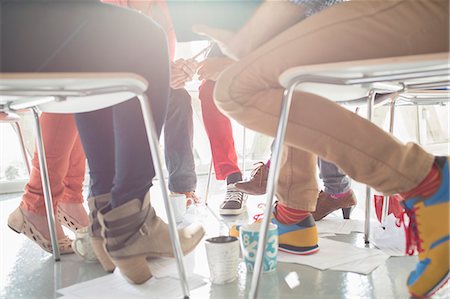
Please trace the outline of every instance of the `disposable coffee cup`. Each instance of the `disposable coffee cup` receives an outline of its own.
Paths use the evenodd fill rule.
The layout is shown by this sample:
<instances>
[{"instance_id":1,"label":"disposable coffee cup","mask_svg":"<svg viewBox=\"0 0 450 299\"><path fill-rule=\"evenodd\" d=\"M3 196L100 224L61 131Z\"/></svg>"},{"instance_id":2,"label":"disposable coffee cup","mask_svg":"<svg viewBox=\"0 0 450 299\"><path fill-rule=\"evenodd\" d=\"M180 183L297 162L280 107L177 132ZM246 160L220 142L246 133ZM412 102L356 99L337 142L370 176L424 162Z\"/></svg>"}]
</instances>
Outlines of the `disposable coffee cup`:
<instances>
[{"instance_id":1,"label":"disposable coffee cup","mask_svg":"<svg viewBox=\"0 0 450 299\"><path fill-rule=\"evenodd\" d=\"M169 199L170 200L172 205L175 218L175 221L178 223L182 222L186 213L186 196L183 194L170 194Z\"/></svg>"},{"instance_id":2,"label":"disposable coffee cup","mask_svg":"<svg viewBox=\"0 0 450 299\"><path fill-rule=\"evenodd\" d=\"M240 238L240 242L242 253L247 270L247 271L252 272L254 271L260 233L261 223L252 223L254 224L242 225L239 230ZM263 263L263 272L270 272L276 270L277 262L278 242L278 238L277 225L270 223L269 225L268 234Z\"/></svg>"},{"instance_id":3,"label":"disposable coffee cup","mask_svg":"<svg viewBox=\"0 0 450 299\"><path fill-rule=\"evenodd\" d=\"M224 284L229 283L235 280L237 276L237 270L239 262L239 256L240 252L239 247L239 242L236 237L226 236L220 236L207 239L205 243L208 262L210 273L210 281L214 284Z\"/></svg>"},{"instance_id":4,"label":"disposable coffee cup","mask_svg":"<svg viewBox=\"0 0 450 299\"><path fill-rule=\"evenodd\" d=\"M72 243L72 247L74 251L78 256L82 257L85 262L89 263L93 263L98 262L98 260L94 251L91 243L91 239L88 232L88 229L89 228L85 227L80 229L75 232L75 238Z\"/></svg>"}]
</instances>

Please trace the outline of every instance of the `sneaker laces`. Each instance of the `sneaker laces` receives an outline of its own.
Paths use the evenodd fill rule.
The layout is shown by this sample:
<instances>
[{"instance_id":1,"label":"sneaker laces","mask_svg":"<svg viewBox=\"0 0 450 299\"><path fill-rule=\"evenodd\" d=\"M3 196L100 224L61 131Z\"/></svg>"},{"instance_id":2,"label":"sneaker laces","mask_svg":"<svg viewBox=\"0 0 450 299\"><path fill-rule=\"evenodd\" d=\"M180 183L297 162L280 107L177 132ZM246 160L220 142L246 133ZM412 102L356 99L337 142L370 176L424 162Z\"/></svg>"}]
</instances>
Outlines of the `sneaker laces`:
<instances>
[{"instance_id":1,"label":"sneaker laces","mask_svg":"<svg viewBox=\"0 0 450 299\"><path fill-rule=\"evenodd\" d=\"M244 199L244 194L243 192L236 189L228 189L226 193L225 200L226 202L230 201L234 201L242 203Z\"/></svg>"},{"instance_id":2,"label":"sneaker laces","mask_svg":"<svg viewBox=\"0 0 450 299\"><path fill-rule=\"evenodd\" d=\"M406 209L401 213L396 221L397 228L403 226L405 232L406 242L406 246L405 253L412 256L415 252L415 248L420 254L423 250L421 244L424 240L420 239L417 227L419 226L416 220L415 213L418 208L416 207L410 210ZM409 223L406 223L406 218L409 218Z\"/></svg>"}]
</instances>

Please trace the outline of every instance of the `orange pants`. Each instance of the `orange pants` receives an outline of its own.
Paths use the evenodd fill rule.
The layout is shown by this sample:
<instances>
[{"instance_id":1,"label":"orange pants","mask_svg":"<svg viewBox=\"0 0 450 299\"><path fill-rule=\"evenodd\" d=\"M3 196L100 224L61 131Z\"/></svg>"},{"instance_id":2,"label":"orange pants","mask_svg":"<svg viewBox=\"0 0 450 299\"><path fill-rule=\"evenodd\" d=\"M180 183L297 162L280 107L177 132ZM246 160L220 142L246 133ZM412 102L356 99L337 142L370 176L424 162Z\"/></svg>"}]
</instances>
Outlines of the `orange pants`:
<instances>
[{"instance_id":1,"label":"orange pants","mask_svg":"<svg viewBox=\"0 0 450 299\"><path fill-rule=\"evenodd\" d=\"M47 165L53 201L53 205L56 206L58 202L83 203L82 187L84 178L86 161L74 119L73 114L59 114L43 113L40 118L43 140L46 156ZM45 215L45 208L39 163L36 149L32 161L32 168L29 182L25 187L25 191L21 203L21 207L29 211L43 215Z\"/></svg>"}]
</instances>

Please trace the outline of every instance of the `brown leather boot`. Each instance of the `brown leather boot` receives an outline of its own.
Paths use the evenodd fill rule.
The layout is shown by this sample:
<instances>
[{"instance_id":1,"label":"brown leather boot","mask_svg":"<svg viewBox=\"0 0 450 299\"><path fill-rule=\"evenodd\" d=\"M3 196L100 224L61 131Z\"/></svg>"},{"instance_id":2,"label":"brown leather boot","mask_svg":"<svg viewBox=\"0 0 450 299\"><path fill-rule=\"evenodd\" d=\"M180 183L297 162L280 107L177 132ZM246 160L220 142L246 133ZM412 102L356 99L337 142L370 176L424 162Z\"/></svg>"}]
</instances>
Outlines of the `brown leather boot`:
<instances>
[{"instance_id":1,"label":"brown leather boot","mask_svg":"<svg viewBox=\"0 0 450 299\"><path fill-rule=\"evenodd\" d=\"M235 183L235 187L239 190L248 194L253 195L262 195L266 193L267 182L269 169L266 164L262 162L258 162L258 163L254 165L259 165L251 172L251 178L247 181L243 181Z\"/></svg>"},{"instance_id":2,"label":"brown leather boot","mask_svg":"<svg viewBox=\"0 0 450 299\"><path fill-rule=\"evenodd\" d=\"M168 225L159 218L150 204L150 193L148 192L143 201L138 199L134 199L116 208L112 209L109 205L99 211L98 215L99 221L102 227L102 234L105 239L105 247L113 261L123 274L134 283L139 284L143 283L153 276L146 260L149 257L174 257L169 231ZM204 231L201 225L193 224L185 228L178 230L182 250L184 255L191 252L201 240L204 235Z\"/></svg>"},{"instance_id":3,"label":"brown leather boot","mask_svg":"<svg viewBox=\"0 0 450 299\"><path fill-rule=\"evenodd\" d=\"M114 272L115 266L109 255L106 251L103 244L105 240L101 234L101 226L98 220L97 215L98 211L108 205L111 199L111 193L107 193L102 195L88 198L88 206L90 211L89 215L90 221L89 230L89 234L91 238L91 243L94 251L99 261L106 272Z\"/></svg>"},{"instance_id":4,"label":"brown leather boot","mask_svg":"<svg viewBox=\"0 0 450 299\"><path fill-rule=\"evenodd\" d=\"M316 221L320 220L329 214L335 211L342 208L343 212L344 219L349 219L351 210L357 203L357 201L354 193L351 189L350 191L345 197L336 199L331 197L329 194L322 191L320 192L317 200L316 211L311 213Z\"/></svg>"}]
</instances>

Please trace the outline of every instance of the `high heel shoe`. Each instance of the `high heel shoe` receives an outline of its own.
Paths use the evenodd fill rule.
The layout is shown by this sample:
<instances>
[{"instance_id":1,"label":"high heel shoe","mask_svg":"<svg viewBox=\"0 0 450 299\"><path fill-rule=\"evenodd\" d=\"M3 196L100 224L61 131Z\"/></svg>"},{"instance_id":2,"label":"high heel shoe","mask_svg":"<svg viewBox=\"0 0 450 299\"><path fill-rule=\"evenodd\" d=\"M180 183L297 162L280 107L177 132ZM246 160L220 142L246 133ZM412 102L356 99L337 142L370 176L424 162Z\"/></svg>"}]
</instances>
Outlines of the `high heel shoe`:
<instances>
[{"instance_id":1,"label":"high heel shoe","mask_svg":"<svg viewBox=\"0 0 450 299\"><path fill-rule=\"evenodd\" d=\"M104 239L101 233L101 227L97 217L98 213L98 210L103 208L108 205L111 199L111 193L107 193L102 195L88 198L88 206L90 211L89 215L90 221L89 229L88 229L91 240L92 247L100 263L106 272L112 273L116 267L111 258L104 248Z\"/></svg>"},{"instance_id":2,"label":"high heel shoe","mask_svg":"<svg viewBox=\"0 0 450 299\"><path fill-rule=\"evenodd\" d=\"M27 218L23 213L19 207L9 215L8 220L8 227L14 231L19 234L22 233L38 245L44 250L50 253L53 253L51 241L44 237L39 231ZM74 253L72 246L72 240L65 236L62 238L58 239L58 243L60 254L69 254Z\"/></svg>"},{"instance_id":3,"label":"high heel shoe","mask_svg":"<svg viewBox=\"0 0 450 299\"><path fill-rule=\"evenodd\" d=\"M87 226L80 223L78 219L72 216L59 205L58 205L56 209L56 216L58 220L61 224L69 229L74 233L80 229ZM87 213L86 216L87 218Z\"/></svg>"},{"instance_id":4,"label":"high heel shoe","mask_svg":"<svg viewBox=\"0 0 450 299\"><path fill-rule=\"evenodd\" d=\"M147 263L146 259L152 257L174 257L168 226L156 215L155 211L150 204L150 196L148 191L143 201L139 199L134 199L114 209L109 205L98 211L98 218L102 228L102 234L105 238L105 247L112 260L119 268L122 274L135 284L139 284L143 283L152 277L151 269ZM204 230L200 225L192 224L191 225L178 231L181 247L183 254L187 254L193 250L204 236Z\"/></svg>"},{"instance_id":5,"label":"high heel shoe","mask_svg":"<svg viewBox=\"0 0 450 299\"><path fill-rule=\"evenodd\" d=\"M355 197L354 193L351 189L350 192L345 196L341 198L333 198L327 193L322 191L320 192L317 200L316 211L312 213L314 220L318 221L322 219L329 214L339 209L342 209L344 219L349 219L351 212L352 208L356 205L357 201Z\"/></svg>"}]
</instances>

